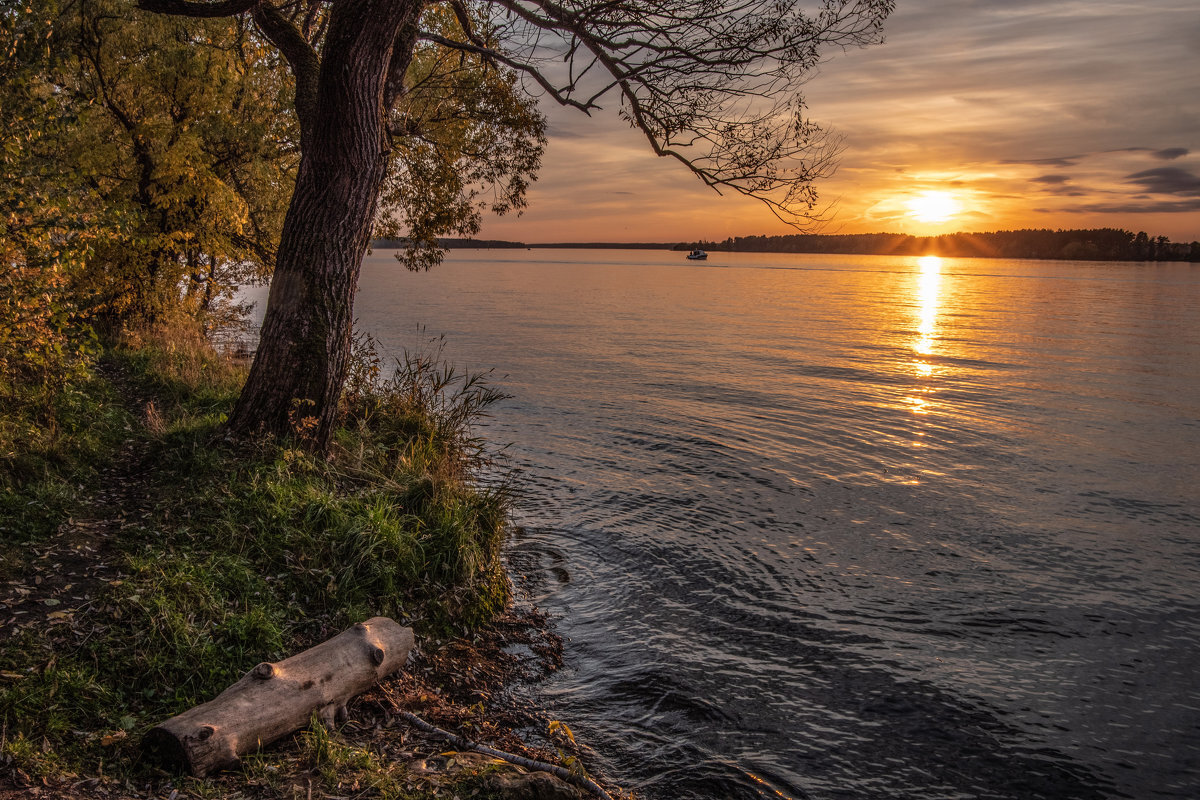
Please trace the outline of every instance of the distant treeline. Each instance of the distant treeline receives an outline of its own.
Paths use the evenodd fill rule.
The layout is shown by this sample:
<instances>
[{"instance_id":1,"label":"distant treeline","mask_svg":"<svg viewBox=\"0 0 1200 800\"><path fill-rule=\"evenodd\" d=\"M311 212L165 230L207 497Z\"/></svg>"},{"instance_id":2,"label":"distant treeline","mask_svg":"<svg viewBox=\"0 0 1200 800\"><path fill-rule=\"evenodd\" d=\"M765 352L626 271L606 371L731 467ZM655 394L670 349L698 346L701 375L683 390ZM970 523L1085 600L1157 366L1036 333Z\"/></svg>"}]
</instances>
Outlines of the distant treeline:
<instances>
[{"instance_id":1,"label":"distant treeline","mask_svg":"<svg viewBox=\"0 0 1200 800\"><path fill-rule=\"evenodd\" d=\"M523 243L498 240L464 239L459 238L453 239L438 239L439 246L446 249L524 249L529 246ZM379 238L372 241L371 246L375 249L401 249L408 246L408 240L403 238Z\"/></svg>"},{"instance_id":2,"label":"distant treeline","mask_svg":"<svg viewBox=\"0 0 1200 800\"><path fill-rule=\"evenodd\" d=\"M466 238L444 238L438 240L439 246L446 249L535 249L550 248L573 249L652 249L665 250L678 249L674 243L615 243L593 242L541 243L531 244L520 242ZM408 243L405 238L393 239L382 238L373 240L372 247L376 249L398 249L406 247Z\"/></svg>"},{"instance_id":3,"label":"distant treeline","mask_svg":"<svg viewBox=\"0 0 1200 800\"><path fill-rule=\"evenodd\" d=\"M620 242L614 243L592 242L567 242L565 243L552 243L530 244L529 248L564 249L624 249L657 250L670 250L678 248L675 243Z\"/></svg>"},{"instance_id":4,"label":"distant treeline","mask_svg":"<svg viewBox=\"0 0 1200 800\"><path fill-rule=\"evenodd\" d=\"M862 254L877 255L936 255L954 257L1153 261L1200 261L1200 242L1183 243L1171 242L1166 236L1150 237L1144 231L1136 234L1124 230L1107 228L1090 230L1060 230L1036 229L979 233L957 233L928 237L884 233L831 235L811 234L736 237L720 242L701 241L676 245L675 250L703 249L710 251Z\"/></svg>"}]
</instances>

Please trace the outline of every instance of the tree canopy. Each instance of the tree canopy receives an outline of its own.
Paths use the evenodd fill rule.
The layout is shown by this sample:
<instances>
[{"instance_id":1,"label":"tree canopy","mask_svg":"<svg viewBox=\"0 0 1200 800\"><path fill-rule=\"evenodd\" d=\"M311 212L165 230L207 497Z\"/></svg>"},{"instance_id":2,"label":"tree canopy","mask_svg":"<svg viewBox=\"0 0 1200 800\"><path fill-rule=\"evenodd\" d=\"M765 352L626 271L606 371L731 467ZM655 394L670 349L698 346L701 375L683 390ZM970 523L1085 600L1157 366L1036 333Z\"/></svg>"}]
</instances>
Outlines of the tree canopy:
<instances>
[{"instance_id":1,"label":"tree canopy","mask_svg":"<svg viewBox=\"0 0 1200 800\"><path fill-rule=\"evenodd\" d=\"M895 0L817 0L809 6L772 0L623 0L611 3L592 0L405 0L373 3L324 0L139 0L140 7L165 13L206 17L249 13L289 59L298 77L298 106L306 110L314 105L321 59L329 45L330 19L364 20L368 10L417 8L416 28L397 32L393 55L397 64L410 57L408 48L426 42L477 57L472 66L506 68L522 78L524 88L588 114L614 102L623 118L644 135L653 153L678 160L712 188L757 196L788 221L803 221L811 215L818 199L813 182L831 170L838 145L806 117L801 85L831 49L844 49L878 42ZM383 100L389 109L412 88L392 63Z\"/></svg>"},{"instance_id":2,"label":"tree canopy","mask_svg":"<svg viewBox=\"0 0 1200 800\"><path fill-rule=\"evenodd\" d=\"M524 208L526 190L536 175L545 144L545 121L532 97L522 91L515 72L491 68L480 54L445 47L437 41L418 38L405 79L405 89L389 113L388 126L393 133L390 165L383 186L375 235L404 237L409 245L397 254L412 269L432 266L441 258L437 238L451 233L469 237L480 230L481 211L503 214ZM420 23L437 40L463 36L462 19L447 6L426 7Z\"/></svg>"},{"instance_id":3,"label":"tree canopy","mask_svg":"<svg viewBox=\"0 0 1200 800\"><path fill-rule=\"evenodd\" d=\"M5 237L11 242L29 244L30 236L56 219L58 241L76 255L75 287L89 309L117 320L154 317L179 306L195 316L210 310L213 300L240 282L269 274L287 197L298 154L289 114L290 84L285 64L244 19L191 21L144 15L131 26L132 4L118 0L65 0L15 8L5 15L10 57L5 64L4 100L17 102L16 128L10 130L3 174L21 186L20 195L9 199ZM24 218L12 213L13 206L24 203Z\"/></svg>"},{"instance_id":4,"label":"tree canopy","mask_svg":"<svg viewBox=\"0 0 1200 800\"><path fill-rule=\"evenodd\" d=\"M438 261L437 235L477 233L481 212L520 210L543 153L545 124L535 105L540 96L588 113L609 105L646 138L651 152L680 161L708 186L758 197L789 222L813 218L818 203L813 182L831 169L837 144L805 117L799 87L827 51L878 41L892 0L817 0L808 8L771 0L140 0L140 8L163 15L131 16L129 0L52 0L37 11L2 0L10 40L39 54L21 78L4 85L21 96L33 130L54 131L53 114L66 108L67 137L35 135L46 148L23 146L18 172L52 187L67 205L83 193L100 202L110 236L87 246L84 272L109 308L149 310L200 296L219 283L215 267L274 273L259 350L228 430L235 434L308 432L317 447L326 444L347 366L358 270L372 234L407 236L407 265L418 269ZM83 242L96 227L75 219L55 241ZM42 50L42 24L62 47Z\"/></svg>"}]
</instances>

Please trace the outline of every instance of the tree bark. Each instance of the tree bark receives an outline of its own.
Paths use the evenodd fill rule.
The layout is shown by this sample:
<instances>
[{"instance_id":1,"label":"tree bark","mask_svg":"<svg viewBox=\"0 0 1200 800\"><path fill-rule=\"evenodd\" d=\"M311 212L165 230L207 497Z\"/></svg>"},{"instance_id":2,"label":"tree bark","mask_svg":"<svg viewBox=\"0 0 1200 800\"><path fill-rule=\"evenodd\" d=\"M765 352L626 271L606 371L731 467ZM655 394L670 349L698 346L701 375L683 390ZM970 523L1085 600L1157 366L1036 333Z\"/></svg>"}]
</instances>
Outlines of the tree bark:
<instances>
[{"instance_id":1,"label":"tree bark","mask_svg":"<svg viewBox=\"0 0 1200 800\"><path fill-rule=\"evenodd\" d=\"M418 0L347 0L333 5L323 50L314 102L300 114L302 154L294 193L285 218L258 349L245 386L226 427L234 435L298 434L319 449L326 448L335 423L340 390L346 373L352 335L353 305L362 259L369 244L379 194L386 171L389 151L384 94L396 46L409 50L395 55L406 63L411 57L412 41L398 33L414 24L422 6Z\"/></svg>"},{"instance_id":2,"label":"tree bark","mask_svg":"<svg viewBox=\"0 0 1200 800\"><path fill-rule=\"evenodd\" d=\"M344 719L347 702L402 666L414 644L413 631L388 618L377 617L353 627L319 645L280 662L260 664L211 701L161 723L147 734L145 743L160 759L200 777L236 763L241 757L309 724L314 712L327 724Z\"/></svg>"}]
</instances>

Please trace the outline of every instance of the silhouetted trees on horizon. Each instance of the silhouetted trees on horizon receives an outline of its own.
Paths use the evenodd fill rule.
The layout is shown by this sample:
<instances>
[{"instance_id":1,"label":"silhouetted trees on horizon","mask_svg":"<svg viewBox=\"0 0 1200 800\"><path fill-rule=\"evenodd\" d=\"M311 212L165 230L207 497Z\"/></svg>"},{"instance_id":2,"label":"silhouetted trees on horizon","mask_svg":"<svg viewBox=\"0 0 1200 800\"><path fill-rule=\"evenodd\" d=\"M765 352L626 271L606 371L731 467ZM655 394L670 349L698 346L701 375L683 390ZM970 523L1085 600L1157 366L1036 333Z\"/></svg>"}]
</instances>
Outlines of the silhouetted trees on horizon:
<instances>
[{"instance_id":1,"label":"silhouetted trees on horizon","mask_svg":"<svg viewBox=\"0 0 1200 800\"><path fill-rule=\"evenodd\" d=\"M957 233L928 237L891 233L853 234L802 234L771 236L730 237L722 241L699 241L674 244L636 243L530 243L516 241L442 238L437 244L444 249L477 248L506 249L570 248L591 249L672 249L680 252L698 249L715 252L821 253L867 255L936 255L950 257L1014 258L1061 260L1122 261L1169 261L1200 262L1200 241L1172 242L1165 236L1150 237L1146 232L1132 233L1122 229L1103 228L1083 230L1026 229L1011 231ZM378 249L406 248L411 243L402 238L373 240L372 247Z\"/></svg>"},{"instance_id":2,"label":"silhouetted trees on horizon","mask_svg":"<svg viewBox=\"0 0 1200 800\"><path fill-rule=\"evenodd\" d=\"M721 242L702 241L678 244L676 250L701 249L718 252L763 252L889 255L932 255L960 257L1144 261L1200 261L1200 242L1172 242L1165 236L1152 237L1142 231L1136 234L1121 229L1103 228L1087 230L1026 229L1009 231L956 233L925 237L890 233L856 234L796 234L792 235L731 237Z\"/></svg>"}]
</instances>

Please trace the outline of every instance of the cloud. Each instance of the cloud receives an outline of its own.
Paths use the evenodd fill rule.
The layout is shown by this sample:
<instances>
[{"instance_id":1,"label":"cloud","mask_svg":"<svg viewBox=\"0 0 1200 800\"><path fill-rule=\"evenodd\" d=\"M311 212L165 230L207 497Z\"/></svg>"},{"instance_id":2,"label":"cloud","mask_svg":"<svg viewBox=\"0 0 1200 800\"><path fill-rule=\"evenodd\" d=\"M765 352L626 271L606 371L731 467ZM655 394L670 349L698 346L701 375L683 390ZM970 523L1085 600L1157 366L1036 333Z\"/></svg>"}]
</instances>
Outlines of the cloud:
<instances>
[{"instance_id":1,"label":"cloud","mask_svg":"<svg viewBox=\"0 0 1200 800\"><path fill-rule=\"evenodd\" d=\"M1200 91L1195 70L1182 69L1200 50L1196 0L1147 0L1141 4L1030 0L924 0L899 5L885 27L886 45L830 54L814 78L802 86L813 119L843 135L847 146L838 175L817 185L824 199L841 199L840 220L850 232L880 228L915 230L912 216L874 205L924 189L949 189L964 196L964 207L987 211L997 227L1058 227L1060 214L1075 222L1090 212L1087 224L1123 227L1122 213L1139 215L1140 223L1178 240L1200 237L1193 201L1198 196L1200 105L1179 101ZM546 104L551 142L540 181L530 191L531 206L523 216L488 221L486 235L531 241L718 238L751 233L786 233L764 207L731 195L716 197L673 159L656 159L642 138L613 113L618 104L610 101L607 112L588 117Z\"/></svg>"},{"instance_id":2,"label":"cloud","mask_svg":"<svg viewBox=\"0 0 1200 800\"><path fill-rule=\"evenodd\" d=\"M1060 210L1072 213L1134 214L1147 213L1189 213L1200 211L1200 199L1195 200L1150 202L1142 204L1127 203L1123 204L1103 204L1087 205Z\"/></svg>"},{"instance_id":3,"label":"cloud","mask_svg":"<svg viewBox=\"0 0 1200 800\"><path fill-rule=\"evenodd\" d=\"M1161 194L1172 194L1188 196L1200 196L1200 177L1184 169L1172 167L1164 167L1143 171L1127 176L1127 181L1139 185L1146 191Z\"/></svg>"},{"instance_id":4,"label":"cloud","mask_svg":"<svg viewBox=\"0 0 1200 800\"><path fill-rule=\"evenodd\" d=\"M1074 156L1056 157L1037 159L1009 159L999 162L1008 165L1025 165L1059 167L1067 167L1076 166L1079 161L1086 156L1080 155Z\"/></svg>"},{"instance_id":5,"label":"cloud","mask_svg":"<svg viewBox=\"0 0 1200 800\"><path fill-rule=\"evenodd\" d=\"M593 133L588 130L575 127L569 124L564 124L550 116L547 126L547 136L552 139L565 140L586 138Z\"/></svg>"},{"instance_id":6,"label":"cloud","mask_svg":"<svg viewBox=\"0 0 1200 800\"><path fill-rule=\"evenodd\" d=\"M1190 151L1186 148L1180 147L1173 147L1155 151L1152 155L1156 158L1163 160L1173 160L1188 155Z\"/></svg>"}]
</instances>

